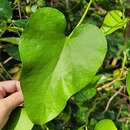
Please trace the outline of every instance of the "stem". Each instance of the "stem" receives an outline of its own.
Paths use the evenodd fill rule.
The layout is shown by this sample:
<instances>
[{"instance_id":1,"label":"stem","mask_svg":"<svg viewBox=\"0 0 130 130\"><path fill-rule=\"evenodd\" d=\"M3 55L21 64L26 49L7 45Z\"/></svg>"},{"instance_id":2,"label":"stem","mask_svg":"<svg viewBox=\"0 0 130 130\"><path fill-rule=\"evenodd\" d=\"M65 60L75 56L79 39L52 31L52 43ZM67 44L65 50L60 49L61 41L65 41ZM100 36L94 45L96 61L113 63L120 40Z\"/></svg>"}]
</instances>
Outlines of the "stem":
<instances>
[{"instance_id":1,"label":"stem","mask_svg":"<svg viewBox=\"0 0 130 130\"><path fill-rule=\"evenodd\" d=\"M75 28L77 28L83 21L88 12L91 5L93 1L94 0L90 0L87 7L86 7L85 11L80 20L76 26ZM73 32L73 30L68 37L69 38L72 36Z\"/></svg>"},{"instance_id":2,"label":"stem","mask_svg":"<svg viewBox=\"0 0 130 130\"><path fill-rule=\"evenodd\" d=\"M124 68L127 60L127 53L125 52L123 52L124 56L122 63L122 68Z\"/></svg>"},{"instance_id":3,"label":"stem","mask_svg":"<svg viewBox=\"0 0 130 130\"><path fill-rule=\"evenodd\" d=\"M80 20L76 26L76 28L82 23L89 10L90 7L93 1L94 0L90 0L90 1L85 11Z\"/></svg>"},{"instance_id":4,"label":"stem","mask_svg":"<svg viewBox=\"0 0 130 130\"><path fill-rule=\"evenodd\" d=\"M66 9L69 10L69 2L70 1L66 0Z\"/></svg>"},{"instance_id":5,"label":"stem","mask_svg":"<svg viewBox=\"0 0 130 130\"><path fill-rule=\"evenodd\" d=\"M7 77L7 80L9 80L13 78L11 76L1 63L0 62L0 67L5 73Z\"/></svg>"},{"instance_id":6,"label":"stem","mask_svg":"<svg viewBox=\"0 0 130 130\"><path fill-rule=\"evenodd\" d=\"M110 99L109 100L104 111L104 113L107 111L113 99L123 90L124 86L122 86Z\"/></svg>"}]
</instances>

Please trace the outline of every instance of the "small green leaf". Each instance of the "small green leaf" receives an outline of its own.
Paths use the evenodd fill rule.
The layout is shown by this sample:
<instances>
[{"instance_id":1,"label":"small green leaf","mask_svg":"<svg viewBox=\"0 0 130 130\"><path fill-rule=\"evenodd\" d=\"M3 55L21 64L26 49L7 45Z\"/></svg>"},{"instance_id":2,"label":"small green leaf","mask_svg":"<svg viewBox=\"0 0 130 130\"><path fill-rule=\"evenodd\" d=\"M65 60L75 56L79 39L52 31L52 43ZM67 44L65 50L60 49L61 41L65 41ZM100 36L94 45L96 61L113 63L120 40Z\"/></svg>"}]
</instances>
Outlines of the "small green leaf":
<instances>
[{"instance_id":1,"label":"small green leaf","mask_svg":"<svg viewBox=\"0 0 130 130\"><path fill-rule=\"evenodd\" d=\"M105 119L100 121L96 124L96 126L94 130L117 130L117 129L113 121L109 119Z\"/></svg>"},{"instance_id":2,"label":"small green leaf","mask_svg":"<svg viewBox=\"0 0 130 130\"><path fill-rule=\"evenodd\" d=\"M76 102L84 103L86 101L90 99L96 95L96 90L95 86L90 87L89 85L82 90L76 95L75 94L75 98ZM93 87L93 88L92 89L92 87Z\"/></svg>"},{"instance_id":3,"label":"small green leaf","mask_svg":"<svg viewBox=\"0 0 130 130\"><path fill-rule=\"evenodd\" d=\"M9 20L12 18L12 10L9 4L9 1L7 0L0 0L0 19Z\"/></svg>"},{"instance_id":4,"label":"small green leaf","mask_svg":"<svg viewBox=\"0 0 130 130\"><path fill-rule=\"evenodd\" d=\"M129 69L126 81L127 89L127 91L130 97L130 71Z\"/></svg>"},{"instance_id":5,"label":"small green leaf","mask_svg":"<svg viewBox=\"0 0 130 130\"><path fill-rule=\"evenodd\" d=\"M33 124L28 117L25 110L23 109L16 109L12 114L7 124L3 130L31 130L33 128Z\"/></svg>"},{"instance_id":6,"label":"small green leaf","mask_svg":"<svg viewBox=\"0 0 130 130\"><path fill-rule=\"evenodd\" d=\"M17 19L19 20L14 20L13 23L18 27L25 28L26 27L28 23L28 19Z\"/></svg>"},{"instance_id":7,"label":"small green leaf","mask_svg":"<svg viewBox=\"0 0 130 130\"><path fill-rule=\"evenodd\" d=\"M19 41L19 38L17 37L6 37L4 38L0 38L0 41L5 42L6 42L18 45Z\"/></svg>"},{"instance_id":8,"label":"small green leaf","mask_svg":"<svg viewBox=\"0 0 130 130\"><path fill-rule=\"evenodd\" d=\"M79 91L87 85L93 79L95 75L102 63L104 59L107 49L107 43L104 35L96 25L86 24L81 25L74 30L72 35L70 38L64 35L66 25L66 21L64 16L61 12L57 10L52 8L45 8L40 9L30 18L28 26L23 33L20 39L19 47L21 59L23 64L21 80L21 84L24 96L25 102L25 107L30 118L34 123L42 125L56 117L64 108L68 99L74 94Z\"/></svg>"},{"instance_id":9,"label":"small green leaf","mask_svg":"<svg viewBox=\"0 0 130 130\"><path fill-rule=\"evenodd\" d=\"M88 100L92 98L96 95L96 87L95 87L97 83L101 76L99 75L97 76L95 76L93 80L92 80L90 84L89 84L84 88L80 91L74 96L76 103L80 103L81 104Z\"/></svg>"},{"instance_id":10,"label":"small green leaf","mask_svg":"<svg viewBox=\"0 0 130 130\"><path fill-rule=\"evenodd\" d=\"M16 60L20 61L19 51L18 50L18 46L14 45L13 45L11 46L10 46L4 50L9 54L7 55L9 55L15 59Z\"/></svg>"},{"instance_id":11,"label":"small green leaf","mask_svg":"<svg viewBox=\"0 0 130 130\"><path fill-rule=\"evenodd\" d=\"M102 32L106 35L110 34L115 31L121 28L127 24L128 22L128 18L121 18L123 17L123 13L121 11L117 10L113 10L109 12L108 12L106 16L105 17L103 24L100 29L101 29Z\"/></svg>"}]
</instances>

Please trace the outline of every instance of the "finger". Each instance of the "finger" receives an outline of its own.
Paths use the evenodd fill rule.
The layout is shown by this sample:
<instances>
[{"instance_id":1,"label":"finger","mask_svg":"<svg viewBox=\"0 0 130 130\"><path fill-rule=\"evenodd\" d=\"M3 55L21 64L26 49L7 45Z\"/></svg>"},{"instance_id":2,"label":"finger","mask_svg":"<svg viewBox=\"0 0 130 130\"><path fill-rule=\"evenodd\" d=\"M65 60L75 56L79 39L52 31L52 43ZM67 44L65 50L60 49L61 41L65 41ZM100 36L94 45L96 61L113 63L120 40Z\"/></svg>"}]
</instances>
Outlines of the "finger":
<instances>
[{"instance_id":1,"label":"finger","mask_svg":"<svg viewBox=\"0 0 130 130\"><path fill-rule=\"evenodd\" d=\"M0 99L4 98L6 95L6 93L3 87L0 87Z\"/></svg>"},{"instance_id":2,"label":"finger","mask_svg":"<svg viewBox=\"0 0 130 130\"><path fill-rule=\"evenodd\" d=\"M20 86L20 82L18 81L16 84L17 89L20 93L22 96L23 98L23 94ZM23 103L19 105L19 106L23 106Z\"/></svg>"},{"instance_id":3,"label":"finger","mask_svg":"<svg viewBox=\"0 0 130 130\"><path fill-rule=\"evenodd\" d=\"M20 83L18 80L16 83L17 92L18 91L22 92L21 88Z\"/></svg>"},{"instance_id":4,"label":"finger","mask_svg":"<svg viewBox=\"0 0 130 130\"><path fill-rule=\"evenodd\" d=\"M19 105L23 103L23 96L20 92L16 92L7 97L1 100L3 100L3 101L6 105L7 109L12 111L14 109L19 106Z\"/></svg>"},{"instance_id":5,"label":"finger","mask_svg":"<svg viewBox=\"0 0 130 130\"><path fill-rule=\"evenodd\" d=\"M18 80L7 80L5 81L1 81L0 83L0 87L1 85L4 86L9 86L7 87L11 86L15 86L17 81Z\"/></svg>"},{"instance_id":6,"label":"finger","mask_svg":"<svg viewBox=\"0 0 130 130\"><path fill-rule=\"evenodd\" d=\"M20 86L20 82L17 82L16 85L18 90L23 97L23 94ZM19 105L21 107L25 104L23 103Z\"/></svg>"},{"instance_id":7,"label":"finger","mask_svg":"<svg viewBox=\"0 0 130 130\"><path fill-rule=\"evenodd\" d=\"M8 80L10 81L6 81L0 82L0 87L2 87L6 93L12 93L17 91L17 85L16 85L18 81L14 80Z\"/></svg>"}]
</instances>

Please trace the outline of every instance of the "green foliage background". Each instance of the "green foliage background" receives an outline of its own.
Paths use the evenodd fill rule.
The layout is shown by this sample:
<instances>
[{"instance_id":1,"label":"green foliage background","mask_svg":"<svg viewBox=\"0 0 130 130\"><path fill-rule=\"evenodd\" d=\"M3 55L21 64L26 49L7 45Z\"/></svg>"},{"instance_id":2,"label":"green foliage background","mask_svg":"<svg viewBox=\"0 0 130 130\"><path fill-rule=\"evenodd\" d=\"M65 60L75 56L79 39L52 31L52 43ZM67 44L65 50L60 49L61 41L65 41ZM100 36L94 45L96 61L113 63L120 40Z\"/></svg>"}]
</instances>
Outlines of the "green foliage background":
<instances>
[{"instance_id":1,"label":"green foliage background","mask_svg":"<svg viewBox=\"0 0 130 130\"><path fill-rule=\"evenodd\" d=\"M129 97L126 91L126 77L130 63L130 56L129 52L130 42L130 22L125 27L118 30L107 36L108 46L108 51L106 57L102 66L98 71L97 76L94 80L93 84L88 85L90 88L84 89L80 92L73 96L68 102L66 107L62 113L58 117L46 124L45 129L54 130L93 130L97 122L102 119L108 118L113 120L119 130L130 130L130 112ZM70 33L74 28L77 24L81 17L89 1L90 0L22 0L14 0L5 1L0 0L0 8L4 8L0 12L0 80L16 79L20 79L21 69L21 61L19 56L18 45L18 41L21 34L28 23L28 18L39 8L48 6L53 7L58 9L66 15L67 21L66 35L70 34ZM123 16L130 16L130 0L95 0L92 5L84 21L101 27L103 22L104 18L108 11L115 10L119 10L123 12ZM34 126L33 130L41 130L40 126Z\"/></svg>"}]
</instances>

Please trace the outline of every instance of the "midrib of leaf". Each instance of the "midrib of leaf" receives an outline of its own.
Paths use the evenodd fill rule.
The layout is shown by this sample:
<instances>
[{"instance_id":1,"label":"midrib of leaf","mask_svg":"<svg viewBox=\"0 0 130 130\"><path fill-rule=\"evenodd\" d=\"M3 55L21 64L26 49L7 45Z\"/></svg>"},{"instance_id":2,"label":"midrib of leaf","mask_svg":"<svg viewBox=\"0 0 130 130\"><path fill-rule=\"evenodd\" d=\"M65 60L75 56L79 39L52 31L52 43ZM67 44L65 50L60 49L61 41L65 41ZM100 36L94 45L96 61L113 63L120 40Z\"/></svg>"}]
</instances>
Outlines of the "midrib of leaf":
<instances>
[{"instance_id":1,"label":"midrib of leaf","mask_svg":"<svg viewBox=\"0 0 130 130\"><path fill-rule=\"evenodd\" d=\"M50 81L49 80L49 85L47 86L52 86L50 85L53 84L53 75L55 78L55 74L57 70L62 59L63 52L65 48L65 46L68 46L67 41L69 44L68 40L69 40L66 36L65 39L63 47L60 53L59 58L57 58L56 64L54 66L52 70L48 75L48 76L44 82L43 81L43 85L45 81L49 79ZM64 86L66 86L66 82L65 84L63 77L61 72L61 74L60 77L61 75L60 80L62 80L63 87ZM71 93L66 89L66 90L69 94L68 93L67 98L68 100L71 96ZM72 60L71 56L71 54L69 58L70 58L70 61L72 61L71 58ZM54 105L51 106L55 106L56 105L54 103L52 101L52 105L53 103ZM42 121L44 119L42 115L41 116ZM41 127L43 125L41 121ZM42 109L43 110L42 113L44 113L44 110ZM72 62L71 65L72 66L73 66ZM49 87L46 88L48 89ZM46 90L46 92L47 91L49 90ZM44 123L46 123L45 121Z\"/></svg>"}]
</instances>

